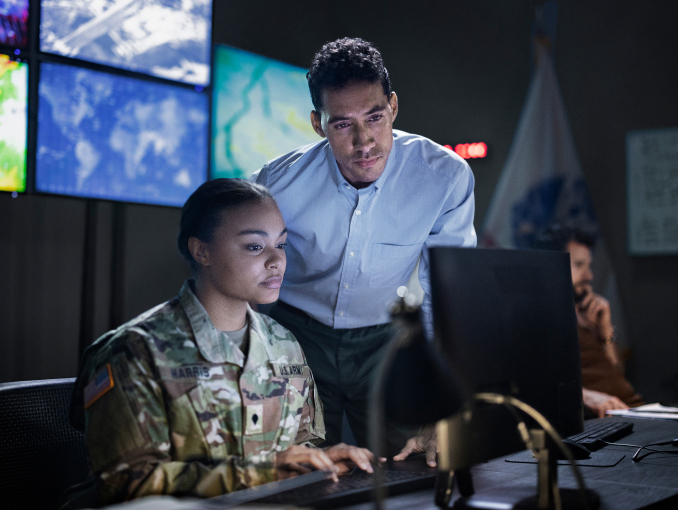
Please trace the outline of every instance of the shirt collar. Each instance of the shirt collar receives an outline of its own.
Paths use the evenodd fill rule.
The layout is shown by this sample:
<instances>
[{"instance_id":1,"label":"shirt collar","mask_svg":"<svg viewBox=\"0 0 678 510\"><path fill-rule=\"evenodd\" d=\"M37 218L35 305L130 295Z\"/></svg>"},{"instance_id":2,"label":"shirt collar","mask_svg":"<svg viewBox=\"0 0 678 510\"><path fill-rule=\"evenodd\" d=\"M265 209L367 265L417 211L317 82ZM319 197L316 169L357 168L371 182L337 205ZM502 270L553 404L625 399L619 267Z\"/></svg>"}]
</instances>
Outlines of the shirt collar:
<instances>
[{"instance_id":1,"label":"shirt collar","mask_svg":"<svg viewBox=\"0 0 678 510\"><path fill-rule=\"evenodd\" d=\"M186 314L194 334L195 340L200 352L204 358L213 363L229 363L244 367L245 357L237 346L222 332L215 327L205 309L193 292L194 280L186 280L179 293L179 299ZM247 306L248 324L253 325L252 310ZM250 342L252 339L252 334L250 330Z\"/></svg>"},{"instance_id":2,"label":"shirt collar","mask_svg":"<svg viewBox=\"0 0 678 510\"><path fill-rule=\"evenodd\" d=\"M394 140L384 169L380 177L369 186L363 189L368 190L373 188L377 193L383 186L387 175L391 173L397 159L396 153L397 151L397 145ZM341 191L341 187L350 184L341 173L328 141L327 145L328 159L333 169L331 173L337 187Z\"/></svg>"}]
</instances>

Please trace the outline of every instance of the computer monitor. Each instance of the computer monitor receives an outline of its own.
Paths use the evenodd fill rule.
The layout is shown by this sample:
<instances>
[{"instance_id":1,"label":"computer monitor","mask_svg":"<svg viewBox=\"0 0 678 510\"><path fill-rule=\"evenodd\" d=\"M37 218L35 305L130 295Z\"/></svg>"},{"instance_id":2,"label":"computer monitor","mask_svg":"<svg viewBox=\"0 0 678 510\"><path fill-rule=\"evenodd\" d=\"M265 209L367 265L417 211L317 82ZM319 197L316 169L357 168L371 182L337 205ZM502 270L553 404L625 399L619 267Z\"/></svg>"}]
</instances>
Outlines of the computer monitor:
<instances>
[{"instance_id":1,"label":"computer monitor","mask_svg":"<svg viewBox=\"0 0 678 510\"><path fill-rule=\"evenodd\" d=\"M270 160L304 145L317 142L321 139L312 128L310 114L313 108L306 78L306 69L288 64L249 52L223 45L216 45L214 49L213 76L212 155L211 178L230 177L247 178Z\"/></svg>"},{"instance_id":2,"label":"computer monitor","mask_svg":"<svg viewBox=\"0 0 678 510\"><path fill-rule=\"evenodd\" d=\"M27 120L27 106L28 68L27 64L13 61L7 55L0 55L0 191L21 192L25 191L26 183Z\"/></svg>"},{"instance_id":3,"label":"computer monitor","mask_svg":"<svg viewBox=\"0 0 678 510\"><path fill-rule=\"evenodd\" d=\"M473 393L491 392L514 396L543 414L563 437L583 431L583 412L580 356L569 259L569 254L560 252L437 247L430 249L430 266L435 344L449 365L469 404L473 402ZM463 468L526 448L517 431L515 418L503 406L474 403L467 412L449 421L449 461L451 470ZM529 427L535 423L523 415Z\"/></svg>"},{"instance_id":4,"label":"computer monitor","mask_svg":"<svg viewBox=\"0 0 678 510\"><path fill-rule=\"evenodd\" d=\"M51 0L40 0L40 51L46 52L201 86L209 85L212 0L193 0L189 1L173 0L100 0L96 2L88 0L73 1Z\"/></svg>"},{"instance_id":5,"label":"computer monitor","mask_svg":"<svg viewBox=\"0 0 678 510\"><path fill-rule=\"evenodd\" d=\"M0 45L23 49L27 47L28 39L28 18L29 4L28 0L5 0L0 3Z\"/></svg>"},{"instance_id":6,"label":"computer monitor","mask_svg":"<svg viewBox=\"0 0 678 510\"><path fill-rule=\"evenodd\" d=\"M40 67L36 169L36 190L41 192L91 198L172 206L181 206L192 192L207 179L208 124L209 120L208 96L190 88L112 74L61 64L43 62Z\"/></svg>"}]
</instances>

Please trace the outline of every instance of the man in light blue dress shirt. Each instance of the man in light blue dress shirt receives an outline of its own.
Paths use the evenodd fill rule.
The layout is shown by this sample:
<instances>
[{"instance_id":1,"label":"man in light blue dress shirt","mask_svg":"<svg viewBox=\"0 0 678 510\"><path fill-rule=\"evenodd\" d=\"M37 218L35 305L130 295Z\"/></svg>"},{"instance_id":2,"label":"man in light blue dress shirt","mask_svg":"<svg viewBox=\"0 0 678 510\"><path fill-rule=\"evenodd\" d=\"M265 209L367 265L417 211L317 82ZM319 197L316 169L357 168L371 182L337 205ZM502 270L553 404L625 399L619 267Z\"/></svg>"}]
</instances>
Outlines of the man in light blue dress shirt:
<instances>
[{"instance_id":1,"label":"man in light blue dress shirt","mask_svg":"<svg viewBox=\"0 0 678 510\"><path fill-rule=\"evenodd\" d=\"M342 39L326 44L315 57L307 77L314 107L310 122L323 140L272 160L253 176L255 181L268 187L277 201L288 228L287 260L288 267L278 301L270 315L296 334L315 376L325 411L328 444L341 441L342 416L345 411L358 444L366 447L367 402L372 375L391 333L388 307L397 298L396 289L406 284L420 258L419 280L425 294L422 310L424 322L430 332L431 310L427 248L436 245L475 247L473 176L467 163L451 151L423 137L391 129L398 112L398 101L378 50L362 39ZM419 440L407 444L411 451L427 449ZM435 449L427 459L435 466Z\"/></svg>"}]
</instances>

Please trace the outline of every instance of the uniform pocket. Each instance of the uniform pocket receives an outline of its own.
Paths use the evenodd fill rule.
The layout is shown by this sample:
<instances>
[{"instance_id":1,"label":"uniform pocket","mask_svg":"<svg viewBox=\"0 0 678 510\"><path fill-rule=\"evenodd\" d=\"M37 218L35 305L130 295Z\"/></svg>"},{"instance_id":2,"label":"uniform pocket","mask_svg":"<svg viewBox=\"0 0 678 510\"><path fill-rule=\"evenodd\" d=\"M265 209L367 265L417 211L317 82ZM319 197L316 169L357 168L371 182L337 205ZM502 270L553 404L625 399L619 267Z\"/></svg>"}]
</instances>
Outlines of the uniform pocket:
<instances>
[{"instance_id":1,"label":"uniform pocket","mask_svg":"<svg viewBox=\"0 0 678 510\"><path fill-rule=\"evenodd\" d=\"M422 250L423 243L408 245L383 244L375 243L372 247L370 271L369 286L393 286L404 285L407 283Z\"/></svg>"}]
</instances>

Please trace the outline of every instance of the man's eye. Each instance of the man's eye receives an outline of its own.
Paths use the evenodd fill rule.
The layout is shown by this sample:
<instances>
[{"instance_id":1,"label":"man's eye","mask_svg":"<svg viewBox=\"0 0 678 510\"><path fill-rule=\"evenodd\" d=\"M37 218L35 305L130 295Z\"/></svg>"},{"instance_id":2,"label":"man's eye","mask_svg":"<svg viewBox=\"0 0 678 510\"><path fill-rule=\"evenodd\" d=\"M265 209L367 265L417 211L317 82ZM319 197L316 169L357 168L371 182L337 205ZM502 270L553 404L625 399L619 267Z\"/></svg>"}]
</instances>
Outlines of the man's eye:
<instances>
[{"instance_id":1,"label":"man's eye","mask_svg":"<svg viewBox=\"0 0 678 510\"><path fill-rule=\"evenodd\" d=\"M344 129L348 127L350 125L347 123L339 123L334 125L334 127L337 129Z\"/></svg>"},{"instance_id":2,"label":"man's eye","mask_svg":"<svg viewBox=\"0 0 678 510\"><path fill-rule=\"evenodd\" d=\"M372 121L377 121L383 118L383 115L379 114L377 115L375 115L371 116L369 120Z\"/></svg>"}]
</instances>

